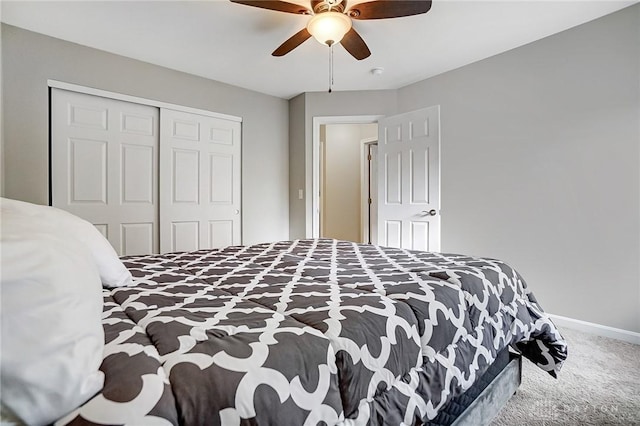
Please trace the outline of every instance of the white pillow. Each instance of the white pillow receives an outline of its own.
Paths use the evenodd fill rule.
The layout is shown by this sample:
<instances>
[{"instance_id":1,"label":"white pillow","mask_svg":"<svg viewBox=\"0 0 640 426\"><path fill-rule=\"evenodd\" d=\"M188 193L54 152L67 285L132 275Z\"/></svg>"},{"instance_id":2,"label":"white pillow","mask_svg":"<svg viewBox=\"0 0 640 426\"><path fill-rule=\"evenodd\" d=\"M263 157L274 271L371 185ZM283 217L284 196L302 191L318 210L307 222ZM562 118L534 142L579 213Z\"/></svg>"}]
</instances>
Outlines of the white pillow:
<instances>
[{"instance_id":1,"label":"white pillow","mask_svg":"<svg viewBox=\"0 0 640 426\"><path fill-rule=\"evenodd\" d=\"M51 423L79 406L101 390L104 382L104 375L99 369L103 358L104 334L101 322L102 310L102 291L99 274L92 257L84 245L75 239L66 237L63 230L52 232L49 226L31 216L2 209L1 214L0 253L2 270L0 283L1 325L2 345L0 349L0 382L2 406L26 423L35 425Z\"/></svg>"},{"instance_id":2,"label":"white pillow","mask_svg":"<svg viewBox=\"0 0 640 426\"><path fill-rule=\"evenodd\" d=\"M42 226L46 226L51 232L63 233L69 238L74 238L86 245L97 266L103 286L109 288L124 286L132 284L132 277L130 273L122 263L112 246L96 228L90 223L68 212L56 208L28 203L4 198L0 198L0 208L4 211L19 213L31 217L35 220L40 221Z\"/></svg>"}]
</instances>

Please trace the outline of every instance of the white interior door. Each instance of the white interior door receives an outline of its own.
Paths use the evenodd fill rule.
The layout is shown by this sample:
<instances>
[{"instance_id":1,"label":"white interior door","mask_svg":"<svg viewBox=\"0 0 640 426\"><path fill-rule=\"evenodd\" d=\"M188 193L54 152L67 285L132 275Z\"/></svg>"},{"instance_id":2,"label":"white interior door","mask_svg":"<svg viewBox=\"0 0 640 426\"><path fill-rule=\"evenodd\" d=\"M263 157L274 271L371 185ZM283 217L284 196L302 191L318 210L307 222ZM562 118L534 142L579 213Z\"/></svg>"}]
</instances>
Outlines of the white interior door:
<instances>
[{"instance_id":1,"label":"white interior door","mask_svg":"<svg viewBox=\"0 0 640 426\"><path fill-rule=\"evenodd\" d=\"M120 255L144 254L158 252L157 205L158 181L157 172L158 124L159 110L154 107L52 88L51 107L51 174L52 204L56 207L66 210L91 222L102 232Z\"/></svg>"},{"instance_id":2,"label":"white interior door","mask_svg":"<svg viewBox=\"0 0 640 426\"><path fill-rule=\"evenodd\" d=\"M423 109L391 117L387 117L379 121L378 168L379 173L378 202L378 245L428 251L440 251L440 191L439 148L440 143L439 120L439 106Z\"/></svg>"},{"instance_id":3,"label":"white interior door","mask_svg":"<svg viewBox=\"0 0 640 426\"><path fill-rule=\"evenodd\" d=\"M241 126L239 122L161 108L160 163L160 247L161 252L187 251L241 244Z\"/></svg>"}]
</instances>

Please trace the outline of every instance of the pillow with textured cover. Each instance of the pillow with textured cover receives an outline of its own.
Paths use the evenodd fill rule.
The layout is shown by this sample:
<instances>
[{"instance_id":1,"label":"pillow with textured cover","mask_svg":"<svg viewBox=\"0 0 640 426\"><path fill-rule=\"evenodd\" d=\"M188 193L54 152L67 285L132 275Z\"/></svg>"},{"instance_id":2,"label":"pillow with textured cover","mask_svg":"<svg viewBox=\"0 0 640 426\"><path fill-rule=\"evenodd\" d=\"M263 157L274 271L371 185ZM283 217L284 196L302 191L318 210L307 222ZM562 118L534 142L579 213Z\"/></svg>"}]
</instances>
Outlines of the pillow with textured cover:
<instances>
[{"instance_id":1,"label":"pillow with textured cover","mask_svg":"<svg viewBox=\"0 0 640 426\"><path fill-rule=\"evenodd\" d=\"M104 346L104 334L101 322L102 312L102 289L100 277L93 258L82 242L75 238L63 227L56 229L42 217L24 214L4 207L4 201L0 207L1 230L0 241L2 274L0 282L2 346L0 350L0 387L2 391L0 398L3 414L9 413L30 425L49 424L76 408L101 390L104 383L104 375L99 369L102 361Z\"/></svg>"},{"instance_id":2,"label":"pillow with textured cover","mask_svg":"<svg viewBox=\"0 0 640 426\"><path fill-rule=\"evenodd\" d=\"M92 224L66 211L51 207L33 204L5 198L0 198L0 206L3 211L13 212L27 216L38 222L41 227L52 232L64 234L68 238L73 238L84 244L92 256L98 269L103 286L109 288L124 286L132 284L132 277L130 273L122 263L112 246Z\"/></svg>"}]
</instances>

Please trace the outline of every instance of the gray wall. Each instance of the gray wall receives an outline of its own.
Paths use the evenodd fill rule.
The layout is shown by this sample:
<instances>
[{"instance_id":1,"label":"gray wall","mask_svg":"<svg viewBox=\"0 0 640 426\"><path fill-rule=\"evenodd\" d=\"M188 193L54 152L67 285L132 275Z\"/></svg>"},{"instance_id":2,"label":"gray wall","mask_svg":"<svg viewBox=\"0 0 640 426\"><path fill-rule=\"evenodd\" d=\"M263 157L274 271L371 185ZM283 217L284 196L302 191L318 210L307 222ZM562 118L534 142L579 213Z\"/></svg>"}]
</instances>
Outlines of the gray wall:
<instances>
[{"instance_id":1,"label":"gray wall","mask_svg":"<svg viewBox=\"0 0 640 426\"><path fill-rule=\"evenodd\" d=\"M442 250L501 258L513 264L523 275L546 310L551 313L640 333L640 4L619 12L517 49L398 90L399 113L433 105L441 104L442 224Z\"/></svg>"},{"instance_id":2,"label":"gray wall","mask_svg":"<svg viewBox=\"0 0 640 426\"><path fill-rule=\"evenodd\" d=\"M134 60L2 24L3 105L4 117L3 135L4 145L4 190L7 197L43 204L48 203L48 98L47 79L55 80L242 117L243 125L243 242L248 243L286 239L289 233L288 203L289 168L288 104L285 100Z\"/></svg>"}]
</instances>

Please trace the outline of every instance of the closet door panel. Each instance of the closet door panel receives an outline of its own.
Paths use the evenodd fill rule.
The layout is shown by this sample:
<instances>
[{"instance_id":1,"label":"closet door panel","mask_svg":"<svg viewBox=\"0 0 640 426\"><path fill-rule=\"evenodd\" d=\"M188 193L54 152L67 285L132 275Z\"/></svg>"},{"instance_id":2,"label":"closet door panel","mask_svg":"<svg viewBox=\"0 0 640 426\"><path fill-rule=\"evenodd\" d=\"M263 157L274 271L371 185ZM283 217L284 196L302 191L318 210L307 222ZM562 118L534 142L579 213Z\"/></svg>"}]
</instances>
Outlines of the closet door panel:
<instances>
[{"instance_id":1,"label":"closet door panel","mask_svg":"<svg viewBox=\"0 0 640 426\"><path fill-rule=\"evenodd\" d=\"M172 204L190 204L196 206L199 204L200 196L200 152L196 149L177 149L173 148L171 152L172 159L171 170L167 170L172 174L173 178L171 183L172 187Z\"/></svg>"},{"instance_id":2,"label":"closet door panel","mask_svg":"<svg viewBox=\"0 0 640 426\"><path fill-rule=\"evenodd\" d=\"M127 223L121 225L121 247L120 252L122 256L154 252L153 245L155 237L154 232L155 227L153 223Z\"/></svg>"},{"instance_id":3,"label":"closet door panel","mask_svg":"<svg viewBox=\"0 0 640 426\"><path fill-rule=\"evenodd\" d=\"M94 224L107 238L119 255L156 253L159 249L158 226L158 129L159 109L154 107L58 89L51 89L51 185L53 206L66 210Z\"/></svg>"},{"instance_id":4,"label":"closet door panel","mask_svg":"<svg viewBox=\"0 0 640 426\"><path fill-rule=\"evenodd\" d=\"M123 174L122 179L123 185L121 194L122 198L122 204L134 203L152 205L154 201L154 183L157 178L155 175L157 167L156 167L153 147L136 145L123 144L121 154L122 168Z\"/></svg>"},{"instance_id":5,"label":"closet door panel","mask_svg":"<svg viewBox=\"0 0 640 426\"><path fill-rule=\"evenodd\" d=\"M234 201L233 199L234 191L234 172L233 155L225 154L210 154L209 169L209 186L210 192L209 201L211 204L224 205L232 205Z\"/></svg>"},{"instance_id":6,"label":"closet door panel","mask_svg":"<svg viewBox=\"0 0 640 426\"><path fill-rule=\"evenodd\" d=\"M233 237L234 233L234 222L231 220L215 220L209 222L209 244L213 247L223 247L233 245L234 243Z\"/></svg>"},{"instance_id":7,"label":"closet door panel","mask_svg":"<svg viewBox=\"0 0 640 426\"><path fill-rule=\"evenodd\" d=\"M198 250L200 246L200 221L175 221L171 223L171 245L167 251L174 252L191 251Z\"/></svg>"},{"instance_id":8,"label":"closet door panel","mask_svg":"<svg viewBox=\"0 0 640 426\"><path fill-rule=\"evenodd\" d=\"M69 204L83 204L96 203L102 205L107 205L107 191L108 187L107 180L107 140L97 140L74 138L69 138L67 142L67 150L69 157L69 190L67 194L67 199Z\"/></svg>"},{"instance_id":9,"label":"closet door panel","mask_svg":"<svg viewBox=\"0 0 640 426\"><path fill-rule=\"evenodd\" d=\"M240 122L161 108L160 157L160 252L179 251L187 248L198 249L217 248L234 244L241 244L241 196L241 127Z\"/></svg>"}]
</instances>

